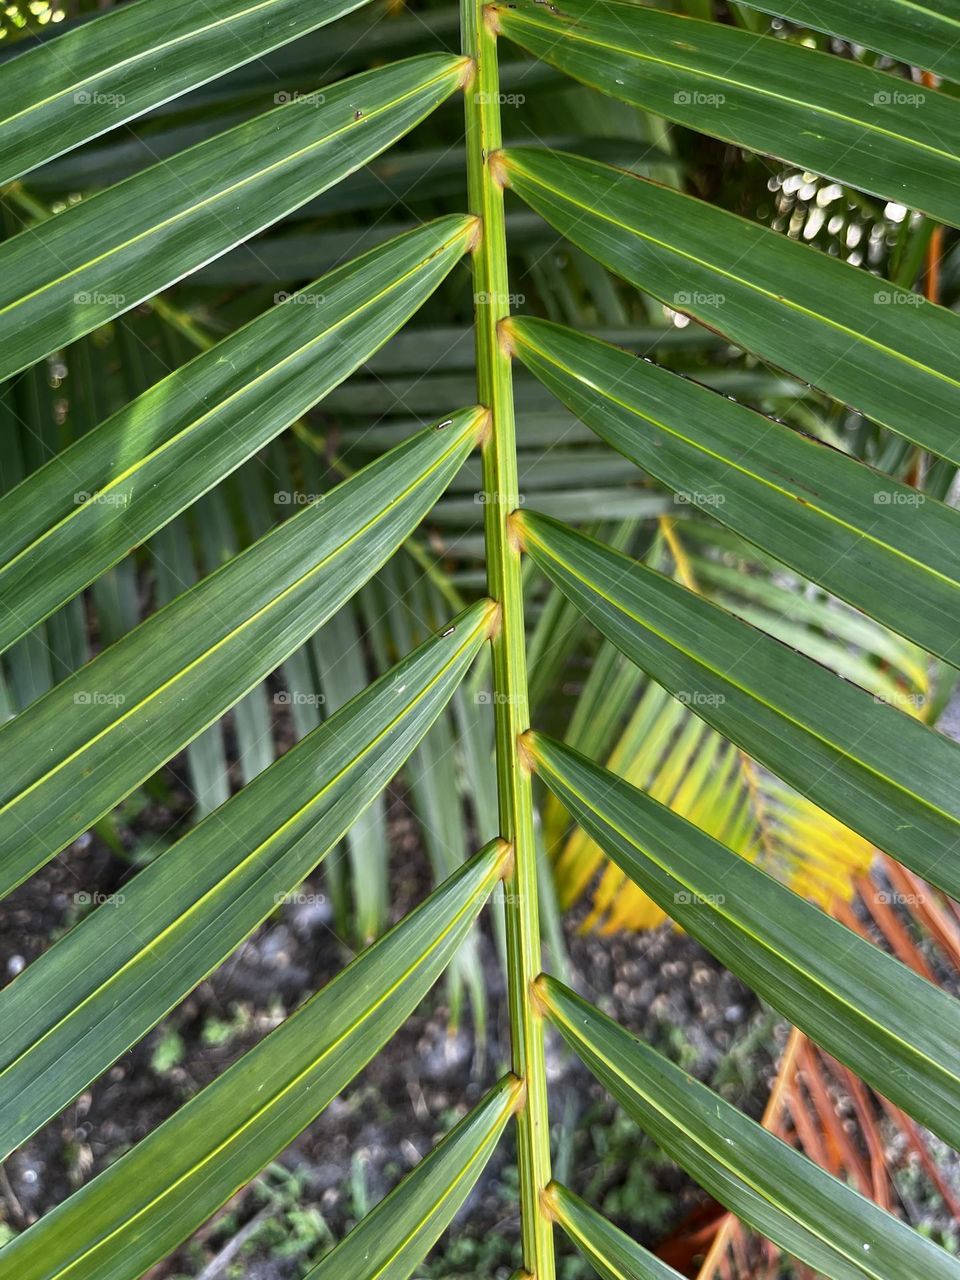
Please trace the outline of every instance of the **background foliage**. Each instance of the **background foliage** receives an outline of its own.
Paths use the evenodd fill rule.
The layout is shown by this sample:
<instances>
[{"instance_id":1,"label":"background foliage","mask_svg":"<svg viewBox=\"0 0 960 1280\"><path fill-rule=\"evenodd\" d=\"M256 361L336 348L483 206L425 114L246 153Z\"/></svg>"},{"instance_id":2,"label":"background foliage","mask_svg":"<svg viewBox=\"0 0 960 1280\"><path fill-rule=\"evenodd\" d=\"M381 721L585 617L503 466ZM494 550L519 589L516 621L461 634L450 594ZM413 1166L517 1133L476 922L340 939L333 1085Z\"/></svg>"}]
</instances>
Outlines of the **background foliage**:
<instances>
[{"instance_id":1,"label":"background foliage","mask_svg":"<svg viewBox=\"0 0 960 1280\"><path fill-rule=\"evenodd\" d=\"M486 295L470 271L459 15L448 6L324 4L297 39L199 71L184 62L180 95L136 109L96 87L51 124L8 133L3 172L5 365L2 471L3 506L4 642L0 668L8 811L2 876L9 891L65 844L102 841L116 861L122 916L79 880L70 894L78 926L5 996L8 1152L146 1032L328 856L308 887L343 943L360 949L386 933L398 870L396 795L413 816L437 892L420 910L453 913L441 948L410 954L408 992L323 1087L331 1098L425 995L445 964L450 1026L469 1025L481 1061L501 978L515 982L508 911L491 913L497 960L471 921L504 865L492 744L507 689L486 656L489 505L501 502L472 444L490 430L475 404L474 326L501 308L527 317L500 330L512 358L529 669L542 923L554 975L567 976L561 912L586 931L651 930L672 915L777 1008L782 976L740 956L759 928L746 914L723 936L696 909L715 889L717 845L700 844L697 888L649 866L610 834L626 812L640 826L652 815L595 768L596 803L582 803L570 778L595 760L933 983L953 990L958 954L957 912L955 866L938 855L956 827L947 807L956 758L940 728L954 688L956 617L955 421L956 121L950 45L891 2L881 7L894 33L823 3L809 28L802 7L666 3L633 33L616 5L524 3L496 8L501 65L495 105L504 133L509 296ZM860 1018L869 1051L843 1040L826 999L787 1043L764 1123L882 1208L918 1222L890 1152L898 1143L930 1195L949 1208L957 1196L936 1138L955 1139L950 1000L922 988L943 1022L896 1058L919 988L884 966ZM771 643L752 657L781 697L753 754L744 742L757 709L628 637L624 566L531 510L585 533L661 574L643 604L648 622L675 605L706 626L711 601L802 655L785 667ZM668 1240L664 1257L706 1275L788 1266L718 1210L723 1203L826 1275L886 1275L906 1257L950 1276L954 1264L893 1234L871 1269L839 1259L837 1241L809 1245L802 1205L756 1219L601 1072L627 1111L717 1199L705 1234ZM330 985L187 1107L176 1140L263 1061L282 1057L292 1083L306 1066L332 1007L351 1027L350 982ZM410 1194L439 1232L459 1197L435 1201L454 1161L476 1174L519 1099L508 1080L476 1105ZM108 1174L7 1257L42 1274L78 1221L122 1230ZM205 1192L184 1188L198 1224L296 1135L318 1110L313 1098L300 1114L266 1118L259 1146ZM780 466L873 542L862 558L809 513L756 498ZM95 7L34 4L5 9L3 46L82 27ZM319 1276L387 1234L390 1200L324 1264L331 1233L316 1222L289 1222ZM730 214L779 233L765 269L783 296L715 282L739 263L755 232ZM773 955L813 927L770 882L744 878L748 901L762 883ZM606 200L619 217L655 218L674 241L653 259L588 215ZM831 791L811 742L846 751L845 733L863 730L877 753ZM720 90L705 78L731 40L757 60L737 69L781 99L765 113L739 81ZM254 864L241 893L233 879L236 830L262 838L279 881L269 899ZM671 454L639 441L631 411L674 414L666 429L710 423ZM139 1274L183 1235L109 1246L111 1275ZM646 1149L635 1200L600 1206L652 1244ZM240 228L228 195L206 215L191 184L224 179L248 166ZM96 944L99 981L119 984L110 1024L83 1009L86 958ZM514 1263L468 1242L437 1262L437 1275ZM87 471L55 462L108 418L114 434ZM577 1241L604 1229L562 1190L549 1209ZM893 988L898 991L890 1063L862 1085ZM123 464L159 443L148 478L170 499L124 489ZM650 210L630 208L603 164L652 179ZM701 21L692 72L676 70L674 13ZM357 962L392 970L414 933L401 927ZM174 927L178 957L153 976L139 944ZM541 1000L567 1041L575 997L553 985ZM734 455L764 413L772 457ZM797 319L816 294L837 309L823 333ZM813 371L840 331L861 335L822 378ZM853 117L851 103L897 119L878 140ZM180 155L229 128L242 130L223 154ZM572 20L605 50L599 58L556 31ZM162 219L179 200L190 232L168 238ZM597 1022L595 1039L631 1057L621 1032ZM156 1168L163 1131L128 1158ZM228 564L222 575L164 615L156 611ZM729 654L742 634L730 621L711 638ZM845 294L827 257L860 269ZM288 129L257 121L276 106L293 108ZM863 994L834 993L839 1027ZM629 1249L610 1274L649 1274ZM665 849L687 830L656 813ZM197 601L223 628L197 638ZM298 1193L263 1182L288 1216ZM731 1116L731 1141L765 1145ZM241 636L226 620L244 608L256 622ZM812 51L824 52L822 80L803 75ZM774 321L785 296L796 314L782 334ZM839 1203L840 1237L863 1211ZM170 686L164 724L146 704ZM793 103L783 78L823 101ZM303 786L320 776L326 787L303 808ZM911 786L908 823L889 819ZM414 1268L432 1240L406 1243ZM109 464L113 500L97 491Z\"/></svg>"}]
</instances>

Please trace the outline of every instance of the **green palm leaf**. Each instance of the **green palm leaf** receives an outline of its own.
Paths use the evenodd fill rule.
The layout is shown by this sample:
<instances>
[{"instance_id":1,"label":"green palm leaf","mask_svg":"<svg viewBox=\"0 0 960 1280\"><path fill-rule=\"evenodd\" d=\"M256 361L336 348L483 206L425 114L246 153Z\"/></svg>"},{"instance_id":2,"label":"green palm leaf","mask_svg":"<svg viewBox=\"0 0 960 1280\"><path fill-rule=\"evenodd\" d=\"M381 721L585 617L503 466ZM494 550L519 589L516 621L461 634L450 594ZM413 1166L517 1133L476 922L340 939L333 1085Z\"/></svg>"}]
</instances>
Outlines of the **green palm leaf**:
<instances>
[{"instance_id":1,"label":"green palm leaf","mask_svg":"<svg viewBox=\"0 0 960 1280\"><path fill-rule=\"evenodd\" d=\"M832 34L887 54L903 62L916 65L952 81L960 81L960 4L955 0L739 0L751 8L782 16L801 25Z\"/></svg>"},{"instance_id":2,"label":"green palm leaf","mask_svg":"<svg viewBox=\"0 0 960 1280\"><path fill-rule=\"evenodd\" d=\"M304 1280L407 1280L460 1207L488 1161L511 1114L522 1104L522 1084L514 1077L506 1077L456 1127L320 1264L309 1272Z\"/></svg>"},{"instance_id":3,"label":"green palm leaf","mask_svg":"<svg viewBox=\"0 0 960 1280\"><path fill-rule=\"evenodd\" d=\"M908 1275L940 1280L960 1276L960 1262L826 1173L553 979L543 979L537 987L547 1017L595 1075L645 1131L718 1200L748 1224L830 1280L885 1280Z\"/></svg>"},{"instance_id":4,"label":"green palm leaf","mask_svg":"<svg viewBox=\"0 0 960 1280\"><path fill-rule=\"evenodd\" d=\"M352 78L286 104L161 163L25 232L0 247L0 379L8 376L115 317L265 228L359 167L410 130L457 89L465 71L462 58L426 54Z\"/></svg>"},{"instance_id":5,"label":"green palm leaf","mask_svg":"<svg viewBox=\"0 0 960 1280\"><path fill-rule=\"evenodd\" d=\"M920 91L898 78L781 40L617 0L598 6L591 0L565 0L563 11L531 0L492 6L500 31L529 52L592 87L701 132L779 158L838 181L927 212L955 226L960 218L960 130L953 100L930 89Z\"/></svg>"},{"instance_id":6,"label":"green palm leaf","mask_svg":"<svg viewBox=\"0 0 960 1280\"><path fill-rule=\"evenodd\" d=\"M960 457L960 317L913 294L754 223L670 189L598 163L573 156L517 148L507 151L497 165L500 176L560 233L622 277L677 310L730 337L733 341L863 412L890 429L958 464Z\"/></svg>"},{"instance_id":7,"label":"green palm leaf","mask_svg":"<svg viewBox=\"0 0 960 1280\"><path fill-rule=\"evenodd\" d=\"M505 852L501 841L487 847L385 937L373 945L277 1029L109 1169L0 1252L0 1279L14 1280L134 1280L179 1243L297 1136L342 1090L402 1024L432 986L461 943L503 869Z\"/></svg>"},{"instance_id":8,"label":"green palm leaf","mask_svg":"<svg viewBox=\"0 0 960 1280\"><path fill-rule=\"evenodd\" d=\"M679 1274L632 1240L564 1187L555 1182L548 1188L547 1203L554 1218L603 1280L677 1280Z\"/></svg>"},{"instance_id":9,"label":"green palm leaf","mask_svg":"<svg viewBox=\"0 0 960 1280\"><path fill-rule=\"evenodd\" d=\"M0 502L0 649L5 648L243 462L361 365L428 297L465 252L474 223L469 219L452 216L415 230L326 275L159 382L33 474Z\"/></svg>"},{"instance_id":10,"label":"green palm leaf","mask_svg":"<svg viewBox=\"0 0 960 1280\"><path fill-rule=\"evenodd\" d=\"M960 894L960 748L944 736L828 672L824 668L665 577L544 516L526 511L514 524L532 558L618 648L704 720L823 809L955 897Z\"/></svg>"},{"instance_id":11,"label":"green palm leaf","mask_svg":"<svg viewBox=\"0 0 960 1280\"><path fill-rule=\"evenodd\" d=\"M449 634L431 639L378 680L199 825L122 890L119 902L98 909L0 993L0 1091L12 1100L0 1117L0 1150L4 1157L99 1075L223 960L321 861L397 771L443 709L488 634L492 605L478 604L456 620Z\"/></svg>"},{"instance_id":12,"label":"green palm leaf","mask_svg":"<svg viewBox=\"0 0 960 1280\"><path fill-rule=\"evenodd\" d=\"M502 330L511 350L558 398L601 437L678 494L682 503L700 507L804 575L955 665L960 665L960 643L955 622L960 613L960 520L955 511L810 439L622 350L543 321L516 319Z\"/></svg>"},{"instance_id":13,"label":"green palm leaf","mask_svg":"<svg viewBox=\"0 0 960 1280\"><path fill-rule=\"evenodd\" d=\"M319 1280L409 1280L465 1199L515 1112L521 1259L515 1280L557 1280L553 1224L561 1226L604 1280L668 1280L675 1274L553 1180L545 1030L549 1021L662 1148L745 1223L832 1280L960 1279L958 1260L785 1145L543 973L543 928L555 969L564 953L542 855L565 839L556 873L574 898L603 864L593 915L608 930L668 913L841 1061L949 1141L960 1141L956 1003L760 870L829 905L848 867L864 868L875 845L960 898L960 747L931 728L957 674L957 522L948 502L960 457L960 351L953 237L929 219L960 224L960 122L954 90L916 72L958 69L959 0L785 0L777 15L854 42L844 46L754 16L766 0L717 6L466 1L453 13L323 27L364 0L135 0L86 23L87 0L63 31L0 63L0 184L8 184L0 259L0 375L7 444L0 454L0 717L24 709L0 729L0 896L92 825L126 858L128 798L184 749L202 820L0 993L0 1154L27 1140L210 974L339 843L324 869L338 924L369 938L387 918L391 829L380 793L399 768L439 890L242 1058L116 1163L0 1250L0 1280L133 1280L148 1272L280 1154L377 1053L451 962L450 1020L469 990L482 1055L485 993L476 920L496 882L512 1072L310 1273ZM686 194L710 190L711 156L732 168L723 203L763 215L764 155L800 168L777 194L779 233ZM292 690L295 745L277 764L264 684L279 667ZM717 395L722 390L773 407L856 456L832 452ZM564 747L529 727L531 699L549 717L578 697ZM509 247L535 309L571 326L513 319ZM661 349L674 371L654 368L577 329ZM474 333L464 330L464 294L440 285L469 250ZM316 498L277 528L267 484ZM946 946L954 943L950 912L931 900L916 919ZM502 144L527 130L596 159ZM933 973L890 911L896 953ZM22 4L8 19L38 27L64 14ZM424 324L379 357L378 349L426 302ZM491 663L459 694L459 681L488 637ZM271 291L329 273L265 313ZM550 512L595 528L616 550L549 519ZM871 47L906 63L892 74L871 66ZM443 104L464 88L463 135ZM541 834L534 771L551 791ZM501 836L469 859L469 832ZM529 208L506 216L507 185ZM922 883L888 859L891 881ZM476 393L461 338L475 345ZM383 155L421 124L416 143ZM617 778L571 748L608 760ZM505 106L526 107L505 131Z\"/></svg>"},{"instance_id":14,"label":"green palm leaf","mask_svg":"<svg viewBox=\"0 0 960 1280\"><path fill-rule=\"evenodd\" d=\"M0 731L0 750L10 762L0 804L0 891L7 892L102 815L292 653L381 566L434 503L473 446L486 414L475 409L462 411L438 428L428 428L304 509L70 677Z\"/></svg>"},{"instance_id":15,"label":"green palm leaf","mask_svg":"<svg viewBox=\"0 0 960 1280\"><path fill-rule=\"evenodd\" d=\"M305 7L297 0L208 0L200 7L187 0L167 0L160 23L152 0L140 0L69 31L60 38L30 50L0 68L0 183L4 183L83 143L268 52L361 7L367 0L323 0Z\"/></svg>"},{"instance_id":16,"label":"green palm leaf","mask_svg":"<svg viewBox=\"0 0 960 1280\"><path fill-rule=\"evenodd\" d=\"M958 1002L844 927L661 803L559 743L538 734L524 738L539 774L572 815L620 867L673 918L801 1030L953 1146L960 1146L960 1087L955 1048L960 1039L960 1006Z\"/></svg>"}]
</instances>

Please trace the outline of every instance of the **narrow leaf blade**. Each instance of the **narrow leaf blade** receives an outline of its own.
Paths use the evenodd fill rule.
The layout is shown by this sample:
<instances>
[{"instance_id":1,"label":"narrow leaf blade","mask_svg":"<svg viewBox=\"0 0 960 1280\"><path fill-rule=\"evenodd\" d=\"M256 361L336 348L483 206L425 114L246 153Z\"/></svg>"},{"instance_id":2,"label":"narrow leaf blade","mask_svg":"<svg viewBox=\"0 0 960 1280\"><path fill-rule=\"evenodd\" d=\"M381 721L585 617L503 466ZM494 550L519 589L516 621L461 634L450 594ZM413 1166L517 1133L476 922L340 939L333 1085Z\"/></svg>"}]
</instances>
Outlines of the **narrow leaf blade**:
<instances>
[{"instance_id":1,"label":"narrow leaf blade","mask_svg":"<svg viewBox=\"0 0 960 1280\"><path fill-rule=\"evenodd\" d=\"M522 1099L522 1083L510 1075L497 1085L415 1169L345 1237L343 1241L305 1276L305 1280L408 1280L456 1213L489 1160L510 1117Z\"/></svg>"},{"instance_id":2,"label":"narrow leaf blade","mask_svg":"<svg viewBox=\"0 0 960 1280\"><path fill-rule=\"evenodd\" d=\"M633 661L705 721L828 813L955 897L960 896L960 748L949 739L834 675L823 667L669 579L547 517L526 511L515 523L529 554L599 630Z\"/></svg>"},{"instance_id":3,"label":"narrow leaf blade","mask_svg":"<svg viewBox=\"0 0 960 1280\"><path fill-rule=\"evenodd\" d=\"M126 885L116 903L106 903L51 948L0 993L0 1092L7 1101L0 1111L0 1150L4 1157L71 1100L156 1023L243 940L325 857L404 763L443 710L488 634L493 606L482 601L455 620L452 632L431 638L346 705Z\"/></svg>"},{"instance_id":4,"label":"narrow leaf blade","mask_svg":"<svg viewBox=\"0 0 960 1280\"><path fill-rule=\"evenodd\" d=\"M942 307L763 226L623 171L577 157L528 149L511 149L497 162L502 176L525 202L569 240L634 285L839 400L857 408L890 429L960 465L960 317Z\"/></svg>"},{"instance_id":5,"label":"narrow leaf blade","mask_svg":"<svg viewBox=\"0 0 960 1280\"><path fill-rule=\"evenodd\" d=\"M0 1279L9 1280L134 1280L183 1240L295 1138L378 1052L424 997L457 950L503 870L507 849L495 841L456 873L396 927L366 951L271 1034L106 1171L0 1251Z\"/></svg>"},{"instance_id":6,"label":"narrow leaf blade","mask_svg":"<svg viewBox=\"0 0 960 1280\"><path fill-rule=\"evenodd\" d=\"M363 165L409 131L457 89L464 72L464 59L431 53L346 79L316 94L298 98L156 165L20 234L0 246L0 378L7 377L124 312L273 223Z\"/></svg>"},{"instance_id":7,"label":"narrow leaf blade","mask_svg":"<svg viewBox=\"0 0 960 1280\"><path fill-rule=\"evenodd\" d=\"M140 0L45 41L0 66L0 100L6 109L0 112L0 184L6 183L95 137L359 8L367 0L317 0L306 7L298 0L211 0L198 7L190 0Z\"/></svg>"},{"instance_id":8,"label":"narrow leaf blade","mask_svg":"<svg viewBox=\"0 0 960 1280\"><path fill-rule=\"evenodd\" d=\"M0 794L0 893L7 892L101 816L286 659L380 567L432 507L473 446L485 411L473 409L459 412L438 429L429 427L317 500L159 612L0 729L0 751L9 762Z\"/></svg>"},{"instance_id":9,"label":"narrow leaf blade","mask_svg":"<svg viewBox=\"0 0 960 1280\"><path fill-rule=\"evenodd\" d=\"M552 978L541 978L537 984L547 1016L582 1060L642 1128L705 1189L741 1219L831 1280L894 1280L915 1275L945 1280L960 1276L960 1262L909 1227L824 1172L818 1166L740 1112Z\"/></svg>"},{"instance_id":10,"label":"narrow leaf blade","mask_svg":"<svg viewBox=\"0 0 960 1280\"><path fill-rule=\"evenodd\" d=\"M745 5L842 38L886 54L909 65L915 65L947 79L960 82L960 3L956 0L739 0Z\"/></svg>"},{"instance_id":11,"label":"narrow leaf blade","mask_svg":"<svg viewBox=\"0 0 960 1280\"><path fill-rule=\"evenodd\" d=\"M603 1280L679 1280L679 1274L635 1242L566 1188L555 1182L547 1189L547 1200L552 1216Z\"/></svg>"},{"instance_id":12,"label":"narrow leaf blade","mask_svg":"<svg viewBox=\"0 0 960 1280\"><path fill-rule=\"evenodd\" d=\"M637 885L739 977L816 1042L954 1147L960 1146L960 1076L955 1046L960 1042L960 1003L815 907L653 798L567 747L538 733L524 738L541 777L576 820Z\"/></svg>"},{"instance_id":13,"label":"narrow leaf blade","mask_svg":"<svg viewBox=\"0 0 960 1280\"><path fill-rule=\"evenodd\" d=\"M589 86L685 126L919 210L954 226L960 219L960 113L952 98L865 66L774 37L618 0L565 0L563 10L530 0L492 6L500 31L535 56Z\"/></svg>"},{"instance_id":14,"label":"narrow leaf blade","mask_svg":"<svg viewBox=\"0 0 960 1280\"><path fill-rule=\"evenodd\" d=\"M948 661L960 666L960 643L955 622L960 615L960 518L956 511L813 440L630 353L546 321L514 317L503 329L510 348L528 369L601 438L676 492L678 502L701 508L798 572Z\"/></svg>"},{"instance_id":15,"label":"narrow leaf blade","mask_svg":"<svg viewBox=\"0 0 960 1280\"><path fill-rule=\"evenodd\" d=\"M464 253L474 223L456 215L418 228L319 279L160 381L34 473L0 502L0 650L5 648L222 479L363 364L424 302Z\"/></svg>"}]
</instances>

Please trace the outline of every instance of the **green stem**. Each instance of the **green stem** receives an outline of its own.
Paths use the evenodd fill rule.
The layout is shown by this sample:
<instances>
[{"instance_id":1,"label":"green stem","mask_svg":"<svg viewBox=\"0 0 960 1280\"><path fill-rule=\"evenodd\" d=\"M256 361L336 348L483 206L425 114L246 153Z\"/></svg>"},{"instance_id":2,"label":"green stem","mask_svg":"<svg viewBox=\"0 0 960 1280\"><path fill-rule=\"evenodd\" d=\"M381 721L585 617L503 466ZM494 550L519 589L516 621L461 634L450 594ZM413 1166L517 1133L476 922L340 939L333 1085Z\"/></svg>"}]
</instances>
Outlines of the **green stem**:
<instances>
[{"instance_id":1,"label":"green stem","mask_svg":"<svg viewBox=\"0 0 960 1280\"><path fill-rule=\"evenodd\" d=\"M474 61L474 76L465 93L466 142L470 209L480 220L478 241L473 251L476 351L479 401L490 410L490 425L483 447L484 524L489 595L501 605L500 625L492 640L492 654L500 831L513 847L515 857L504 889L513 1070L527 1084L526 1104L519 1114L517 1137L524 1267L537 1280L555 1280L553 1227L541 1208L541 1196L550 1180L550 1141L542 1018L532 997L532 983L541 971L541 946L531 774L520 749L519 737L529 726L529 715L520 550L508 527L508 517L519 505L514 412L510 360L498 339L498 323L509 314L509 290L502 187L491 168L491 159L501 146L500 92L495 33L485 24L483 0L461 0L462 51Z\"/></svg>"}]
</instances>

